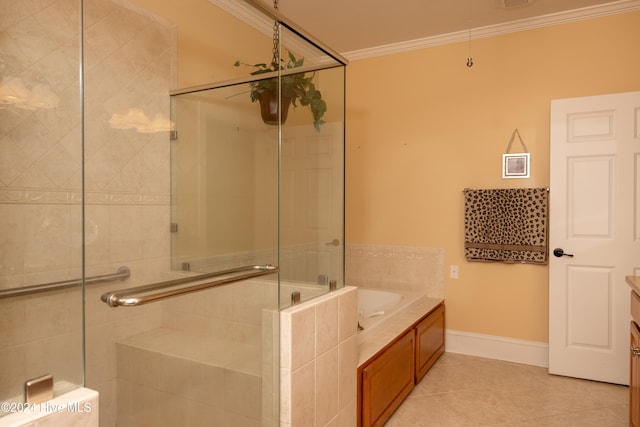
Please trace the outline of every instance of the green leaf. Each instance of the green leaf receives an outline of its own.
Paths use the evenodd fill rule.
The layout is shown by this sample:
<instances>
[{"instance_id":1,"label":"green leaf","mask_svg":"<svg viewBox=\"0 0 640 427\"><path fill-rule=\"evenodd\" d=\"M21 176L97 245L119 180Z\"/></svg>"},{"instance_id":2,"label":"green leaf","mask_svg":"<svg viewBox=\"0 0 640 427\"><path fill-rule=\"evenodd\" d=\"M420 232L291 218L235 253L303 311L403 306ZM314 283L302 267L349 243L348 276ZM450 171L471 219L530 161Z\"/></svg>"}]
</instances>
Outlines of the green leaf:
<instances>
[{"instance_id":1,"label":"green leaf","mask_svg":"<svg viewBox=\"0 0 640 427\"><path fill-rule=\"evenodd\" d=\"M313 82L315 76L315 72L304 73L304 72L297 73L281 77L279 82L277 78L270 78L253 81L249 83L251 88L250 95L252 101L254 102L258 100L260 94L277 92L281 84L282 97L290 98L294 108L298 105L309 107L314 119L314 127L319 131L321 125L325 123L322 118L327 109L326 101L322 100L320 91L317 90ZM258 75L281 70L295 68L303 66L305 58L297 59L291 51L288 51L288 62L283 58L270 64L260 63L252 65L246 64L236 61L233 66L247 65L255 69L249 75Z\"/></svg>"}]
</instances>

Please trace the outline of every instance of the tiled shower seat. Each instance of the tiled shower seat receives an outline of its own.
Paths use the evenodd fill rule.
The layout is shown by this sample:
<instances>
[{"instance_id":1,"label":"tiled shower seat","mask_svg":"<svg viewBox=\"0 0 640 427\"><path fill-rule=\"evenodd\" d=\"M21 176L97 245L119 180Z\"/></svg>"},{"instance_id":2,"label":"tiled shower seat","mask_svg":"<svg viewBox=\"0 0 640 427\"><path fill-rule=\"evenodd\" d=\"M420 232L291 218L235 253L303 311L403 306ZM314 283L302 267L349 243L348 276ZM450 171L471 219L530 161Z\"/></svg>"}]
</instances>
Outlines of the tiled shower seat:
<instances>
[{"instance_id":1,"label":"tiled shower seat","mask_svg":"<svg viewBox=\"0 0 640 427\"><path fill-rule=\"evenodd\" d=\"M263 387L261 374L263 370L261 346L194 335L165 328L158 328L132 337L117 343L117 365L118 391L117 414L118 426L146 425L161 426L233 425L238 426L261 426L263 415L261 410Z\"/></svg>"}]
</instances>

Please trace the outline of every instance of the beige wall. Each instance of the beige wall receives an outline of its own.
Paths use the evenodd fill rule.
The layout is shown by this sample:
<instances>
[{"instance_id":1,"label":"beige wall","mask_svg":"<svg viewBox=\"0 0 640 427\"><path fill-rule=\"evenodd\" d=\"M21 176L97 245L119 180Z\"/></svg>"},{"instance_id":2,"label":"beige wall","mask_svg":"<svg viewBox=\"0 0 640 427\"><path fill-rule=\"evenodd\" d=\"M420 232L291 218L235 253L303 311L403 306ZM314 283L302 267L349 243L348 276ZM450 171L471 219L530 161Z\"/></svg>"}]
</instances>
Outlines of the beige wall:
<instances>
[{"instance_id":1,"label":"beige wall","mask_svg":"<svg viewBox=\"0 0 640 427\"><path fill-rule=\"evenodd\" d=\"M463 43L353 62L347 67L347 193L346 230L348 243L441 247L445 248L446 272L452 263L460 266L459 280L446 279L447 328L456 330L543 342L548 342L548 270L547 266L470 263L465 260L463 248L463 188L532 187L549 185L549 125L550 103L553 99L640 90L640 57L637 53L637 42L640 38L640 13L636 12L472 41L473 68L466 68L467 44ZM518 128L531 153L531 178L505 181L501 179L501 159L514 128Z\"/></svg>"}]
</instances>

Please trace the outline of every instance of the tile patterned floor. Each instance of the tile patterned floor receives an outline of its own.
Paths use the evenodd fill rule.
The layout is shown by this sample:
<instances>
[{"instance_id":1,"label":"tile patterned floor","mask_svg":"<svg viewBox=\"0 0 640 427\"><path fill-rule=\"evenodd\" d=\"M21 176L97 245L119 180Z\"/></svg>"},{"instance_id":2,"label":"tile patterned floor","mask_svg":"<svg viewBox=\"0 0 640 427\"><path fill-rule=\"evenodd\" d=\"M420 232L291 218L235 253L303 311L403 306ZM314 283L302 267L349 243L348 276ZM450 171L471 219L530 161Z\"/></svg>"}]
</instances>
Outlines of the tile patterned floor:
<instances>
[{"instance_id":1,"label":"tile patterned floor","mask_svg":"<svg viewBox=\"0 0 640 427\"><path fill-rule=\"evenodd\" d=\"M445 353L416 387L388 422L385 427L485 426L500 427L568 427L572 426L589 427L628 427L628 387L564 377L549 375L546 368L449 353Z\"/></svg>"}]
</instances>

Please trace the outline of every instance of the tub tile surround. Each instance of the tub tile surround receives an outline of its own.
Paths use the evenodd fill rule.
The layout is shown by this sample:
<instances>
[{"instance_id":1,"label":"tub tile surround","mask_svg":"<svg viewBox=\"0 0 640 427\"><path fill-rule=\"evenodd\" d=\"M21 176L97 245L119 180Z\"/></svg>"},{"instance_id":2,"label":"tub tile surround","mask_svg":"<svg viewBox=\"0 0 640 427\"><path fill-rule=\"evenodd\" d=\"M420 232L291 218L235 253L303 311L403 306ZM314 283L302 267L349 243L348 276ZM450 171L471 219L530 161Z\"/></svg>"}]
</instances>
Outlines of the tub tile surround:
<instances>
[{"instance_id":1,"label":"tub tile surround","mask_svg":"<svg viewBox=\"0 0 640 427\"><path fill-rule=\"evenodd\" d=\"M346 283L368 289L393 292L402 295L399 303L374 322L370 322L357 335L357 367L362 366L390 343L403 334L414 324L444 301L444 249L437 248L347 244L346 249Z\"/></svg>"},{"instance_id":2,"label":"tub tile surround","mask_svg":"<svg viewBox=\"0 0 640 427\"><path fill-rule=\"evenodd\" d=\"M349 286L299 305L281 311L280 354L280 375L281 387L280 426L311 426L322 427L326 426L351 427L356 424L356 389L357 337L356 333L357 317L357 291L355 287Z\"/></svg>"},{"instance_id":3,"label":"tub tile surround","mask_svg":"<svg viewBox=\"0 0 640 427\"><path fill-rule=\"evenodd\" d=\"M345 248L345 283L349 285L373 289L405 291L425 295L436 298L444 298L444 249L440 248L354 244L347 244Z\"/></svg>"},{"instance_id":4,"label":"tub tile surround","mask_svg":"<svg viewBox=\"0 0 640 427\"><path fill-rule=\"evenodd\" d=\"M359 346L359 366L390 341L403 332L423 315L431 310L444 300L444 249L440 248L376 245L346 244L346 284L365 288L397 292L409 295L401 311L395 313L388 319L358 334Z\"/></svg>"}]
</instances>

